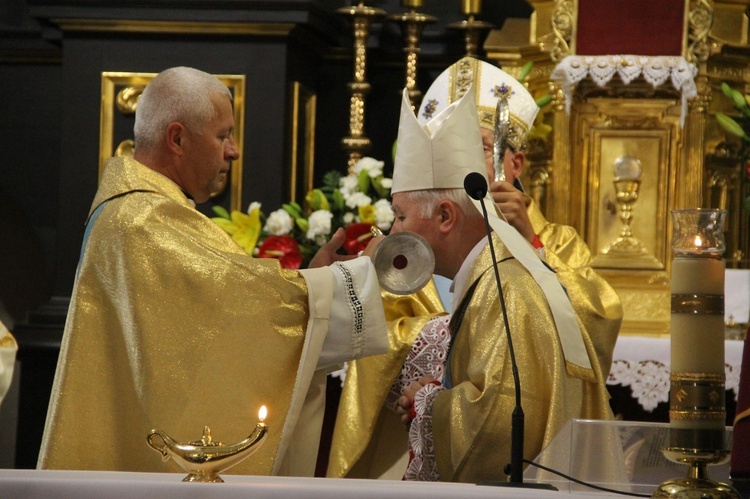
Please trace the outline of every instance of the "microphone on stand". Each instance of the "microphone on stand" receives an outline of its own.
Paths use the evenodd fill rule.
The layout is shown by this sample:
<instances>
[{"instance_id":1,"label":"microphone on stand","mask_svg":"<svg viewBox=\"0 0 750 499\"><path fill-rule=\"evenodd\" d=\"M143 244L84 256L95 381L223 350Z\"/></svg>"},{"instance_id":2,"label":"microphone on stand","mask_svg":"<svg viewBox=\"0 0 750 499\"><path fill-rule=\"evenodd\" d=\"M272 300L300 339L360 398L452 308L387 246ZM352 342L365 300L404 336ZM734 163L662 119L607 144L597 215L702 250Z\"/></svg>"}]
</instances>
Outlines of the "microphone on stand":
<instances>
[{"instance_id":1,"label":"microphone on stand","mask_svg":"<svg viewBox=\"0 0 750 499\"><path fill-rule=\"evenodd\" d=\"M520 381L504 297L498 269L498 264L492 238L492 233L484 200L488 190L488 184L483 175L477 172L471 172L464 178L464 189L470 197L480 202L489 243L495 278L498 290L510 356L515 389L515 407L512 414L511 429L511 460L504 470L509 476L509 482L485 482L481 485L491 485L539 488L557 490L553 485L542 483L523 483L524 421L525 417L522 407Z\"/></svg>"}]
</instances>

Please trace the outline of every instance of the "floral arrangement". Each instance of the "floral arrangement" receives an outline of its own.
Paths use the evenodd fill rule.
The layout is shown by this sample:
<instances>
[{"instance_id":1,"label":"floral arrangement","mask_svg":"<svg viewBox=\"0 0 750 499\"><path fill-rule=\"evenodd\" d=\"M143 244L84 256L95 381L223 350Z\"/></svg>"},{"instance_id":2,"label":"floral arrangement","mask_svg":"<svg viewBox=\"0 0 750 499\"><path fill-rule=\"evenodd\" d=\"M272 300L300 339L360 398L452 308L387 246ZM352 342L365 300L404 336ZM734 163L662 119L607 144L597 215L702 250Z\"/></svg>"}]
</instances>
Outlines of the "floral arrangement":
<instances>
[{"instance_id":1,"label":"floral arrangement","mask_svg":"<svg viewBox=\"0 0 750 499\"><path fill-rule=\"evenodd\" d=\"M739 117L733 118L723 113L716 113L717 123L727 132L740 138L741 143L738 155L744 163L745 171L743 177L743 183L747 184L750 180L750 135L747 134L750 129L750 96L733 89L724 81L721 86L723 92L728 98L732 100L734 108L740 113ZM745 212L750 213L750 194L748 194L743 201L743 208Z\"/></svg>"},{"instance_id":2,"label":"floral arrangement","mask_svg":"<svg viewBox=\"0 0 750 499\"><path fill-rule=\"evenodd\" d=\"M317 251L340 227L345 228L347 238L342 248L349 254L356 254L366 246L372 236L370 228L375 225L383 231L389 231L394 219L389 198L392 180L383 176L384 162L365 156L356 163L353 173L345 176L336 170L325 173L322 186L309 191L305 197L306 209L292 201L267 215L262 212L260 203L251 202L246 213L239 211L229 212L219 205L212 208L217 217L211 218L251 255L260 258L278 258L283 268L296 269L306 266Z\"/></svg>"}]
</instances>

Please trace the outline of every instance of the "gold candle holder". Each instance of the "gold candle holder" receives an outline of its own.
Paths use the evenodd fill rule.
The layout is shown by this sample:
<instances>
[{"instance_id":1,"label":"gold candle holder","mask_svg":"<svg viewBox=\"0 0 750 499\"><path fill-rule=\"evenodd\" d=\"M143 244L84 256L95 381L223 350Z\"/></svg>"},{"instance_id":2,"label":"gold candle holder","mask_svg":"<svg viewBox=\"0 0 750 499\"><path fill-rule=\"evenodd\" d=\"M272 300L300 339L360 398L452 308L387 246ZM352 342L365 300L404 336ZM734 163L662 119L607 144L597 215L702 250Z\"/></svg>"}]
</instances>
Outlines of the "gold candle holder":
<instances>
[{"instance_id":1,"label":"gold candle holder","mask_svg":"<svg viewBox=\"0 0 750 499\"><path fill-rule=\"evenodd\" d=\"M724 311L724 263L721 257L725 248L722 229L727 211L707 209L672 210L674 230L671 247L675 253L672 268L671 289L672 293L670 418L669 446L663 450L665 457L674 462L689 465L687 477L665 481L659 486L652 497L663 498L740 498L738 492L727 484L712 480L708 476L707 466L725 461L729 454L725 444L725 392L723 319Z\"/></svg>"},{"instance_id":2,"label":"gold candle holder","mask_svg":"<svg viewBox=\"0 0 750 499\"><path fill-rule=\"evenodd\" d=\"M348 174L353 173L356 164L371 147L371 140L365 136L364 126L365 98L371 87L366 78L366 46L370 25L373 20L387 14L381 9L367 6L364 1L360 1L355 5L341 8L337 10L338 14L345 15L352 19L354 39L353 51L354 55L354 64L353 81L348 84L348 88L351 95L350 104L349 136L342 138L342 148L348 153Z\"/></svg>"},{"instance_id":3,"label":"gold candle holder","mask_svg":"<svg viewBox=\"0 0 750 499\"><path fill-rule=\"evenodd\" d=\"M450 24L448 28L464 31L464 36L466 56L476 57L482 35L494 27L492 24L475 19L475 16L481 13L481 0L461 0L461 11L467 18L457 23Z\"/></svg>"},{"instance_id":4,"label":"gold candle holder","mask_svg":"<svg viewBox=\"0 0 750 499\"><path fill-rule=\"evenodd\" d=\"M234 444L227 444L213 441L209 427L205 425L203 435L200 440L184 444L178 442L162 431L153 429L146 438L149 446L162 455L163 462L172 459L189 474L182 481L189 482L206 482L221 483L225 481L218 475L247 458L261 447L267 436L268 428L264 421L267 415L266 407L262 406L259 412L259 420L253 432L243 440Z\"/></svg>"},{"instance_id":5,"label":"gold candle holder","mask_svg":"<svg viewBox=\"0 0 750 499\"><path fill-rule=\"evenodd\" d=\"M419 44L420 38L425 25L436 21L435 17L421 13L416 10L423 5L422 0L402 0L402 6L409 8L409 12L390 16L388 20L398 23L403 35L405 46L403 50L406 54L406 83L405 85L412 109L415 109L421 101L422 94L417 85L417 77L418 55L420 51Z\"/></svg>"}]
</instances>

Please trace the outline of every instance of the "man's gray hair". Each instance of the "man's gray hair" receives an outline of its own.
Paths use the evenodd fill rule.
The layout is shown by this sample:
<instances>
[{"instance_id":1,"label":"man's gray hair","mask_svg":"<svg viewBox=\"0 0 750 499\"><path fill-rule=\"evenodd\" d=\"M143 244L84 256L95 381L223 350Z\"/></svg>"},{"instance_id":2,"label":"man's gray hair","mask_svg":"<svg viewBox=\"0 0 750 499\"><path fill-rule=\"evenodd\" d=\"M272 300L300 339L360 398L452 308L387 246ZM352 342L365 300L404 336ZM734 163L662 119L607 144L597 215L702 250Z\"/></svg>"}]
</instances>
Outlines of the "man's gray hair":
<instances>
[{"instance_id":1,"label":"man's gray hair","mask_svg":"<svg viewBox=\"0 0 750 499\"><path fill-rule=\"evenodd\" d=\"M435 206L441 201L446 199L456 203L463 212L468 218L481 217L483 216L476 208L468 195L464 189L432 189L428 190L408 191L404 192L408 199L419 206L419 216L423 219L428 219L433 215Z\"/></svg>"},{"instance_id":2,"label":"man's gray hair","mask_svg":"<svg viewBox=\"0 0 750 499\"><path fill-rule=\"evenodd\" d=\"M199 70L187 67L173 67L158 74L146 87L137 103L134 131L135 147L153 147L163 140L167 126L173 122L180 122L195 133L200 133L204 124L216 117L216 110L212 99L213 95L223 95L232 100L230 89L214 76Z\"/></svg>"}]
</instances>

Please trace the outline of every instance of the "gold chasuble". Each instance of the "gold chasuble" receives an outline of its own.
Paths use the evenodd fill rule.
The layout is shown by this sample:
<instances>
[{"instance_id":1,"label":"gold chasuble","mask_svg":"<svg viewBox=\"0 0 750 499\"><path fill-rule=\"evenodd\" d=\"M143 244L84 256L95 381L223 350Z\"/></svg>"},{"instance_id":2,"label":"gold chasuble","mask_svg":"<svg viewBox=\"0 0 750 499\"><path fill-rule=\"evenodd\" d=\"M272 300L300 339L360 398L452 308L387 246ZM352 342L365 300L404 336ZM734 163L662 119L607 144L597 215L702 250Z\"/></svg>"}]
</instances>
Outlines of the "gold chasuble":
<instances>
[{"instance_id":1,"label":"gold chasuble","mask_svg":"<svg viewBox=\"0 0 750 499\"><path fill-rule=\"evenodd\" d=\"M420 331L428 321L445 313L433 281L413 295L399 296L382 291L383 301L388 328L389 349L387 354L358 360L349 364L336 418L327 473L328 477L377 478L386 473L405 454L407 443L407 434L398 416L383 406L394 381L400 372L409 351ZM388 478L401 479L397 472Z\"/></svg>"},{"instance_id":2,"label":"gold chasuble","mask_svg":"<svg viewBox=\"0 0 750 499\"><path fill-rule=\"evenodd\" d=\"M165 461L145 443L151 429L160 429L182 443L200 439L204 426L210 426L214 440L229 443L240 441L253 431L261 405L267 405L269 433L264 444L256 453L228 471L240 474L312 474L323 412L325 371L320 364L334 324L355 314L344 298L336 311L337 271L327 267L299 272L282 269L275 259L252 259L223 231L195 208L175 183L132 159L116 158L109 160L91 211L103 206L99 215L90 222L90 234L82 252L66 325L38 464L39 468L169 472L181 472L174 463ZM363 297L364 331L344 349L348 359L385 351L385 325L374 271L354 284L355 292L370 286L377 299L378 315ZM382 330L380 344L367 336L369 330ZM359 258L352 261L372 267L368 258ZM354 327L342 328L350 337Z\"/></svg>"},{"instance_id":3,"label":"gold chasuble","mask_svg":"<svg viewBox=\"0 0 750 499\"><path fill-rule=\"evenodd\" d=\"M532 202L528 214L545 247L546 259L565 288L578 318L596 381L590 382L568 376L554 324L538 324L549 319L548 307L539 292L522 294L517 284L508 287L514 291L514 309L508 308L519 367L526 424L525 458L533 459L570 418L612 419L605 383L623 315L621 302L615 291L590 267L591 257L588 248L572 227L549 223ZM328 469L328 477L373 478L400 478L405 470L407 434L398 416L383 405L390 386L398 375L411 345L426 322L437 315L428 305L430 298L413 296L413 319L389 322L409 310L385 307L389 323L390 354L357 361L350 368L341 398ZM487 247L472 269L473 279L483 276L469 309L476 312L470 321L468 312L462 325L463 345L450 371L466 373L465 366L472 364L475 376L490 376L501 381L486 388L502 395L498 407L484 407L480 417L498 417L490 431L502 436L490 462L484 468L489 476L481 479L498 480L503 466L509 459L510 417L514 403L514 390L496 287ZM473 441L472 430L480 422L475 420L470 424L459 424L458 433L466 432L457 442L444 440L450 433L435 422L434 433L436 453L442 448L449 454L437 455L441 480L474 481L471 470L458 471L462 459L473 460L474 456L464 455ZM462 402L460 396L448 398L441 393L443 417L453 415L458 422L464 421L461 406L488 402L487 394L472 385L470 398ZM503 273L508 266L532 288L537 285L514 259L502 264L500 275L503 281L511 278ZM481 339L471 339L472 349L467 351L470 334L463 334L471 328L480 329ZM462 351L483 357L459 360ZM507 249L496 239L496 248L503 248L503 258L508 258ZM435 420L446 424L450 419L440 419L436 411ZM498 310L486 310L492 301ZM496 362L488 363L495 355L501 355ZM527 304L526 295L536 298ZM481 371L492 366L493 372ZM466 289L474 282L469 278ZM537 369L541 363L547 370Z\"/></svg>"},{"instance_id":4,"label":"gold chasuble","mask_svg":"<svg viewBox=\"0 0 750 499\"><path fill-rule=\"evenodd\" d=\"M449 362L451 388L438 394L433 407L432 419L435 455L440 478L444 481L475 482L504 479L503 468L510 458L511 417L515 404L514 387L506 334L488 244L471 265L464 290L476 283L476 288L471 297L459 297L459 302L469 299L459 330L454 331ZM525 416L524 458L533 460L570 418L612 419L605 382L606 376L596 359L596 349L585 327L581 324L584 342L596 379L591 381L569 374L558 335L546 300L531 275L509 253L497 236L493 236L498 255L499 269L522 389L522 404Z\"/></svg>"},{"instance_id":5,"label":"gold chasuble","mask_svg":"<svg viewBox=\"0 0 750 499\"><path fill-rule=\"evenodd\" d=\"M573 227L548 222L534 202L530 200L527 210L532 226L545 248L545 260L555 272L559 281L565 288L577 317L582 323L595 348L596 358L605 377L609 374L614 349L623 317L623 310L621 301L615 290L591 267L592 259L589 248Z\"/></svg>"}]
</instances>

